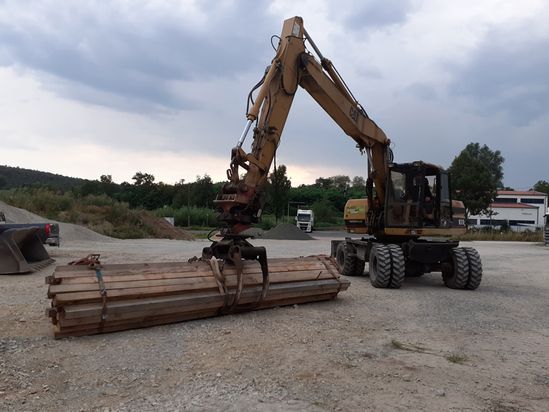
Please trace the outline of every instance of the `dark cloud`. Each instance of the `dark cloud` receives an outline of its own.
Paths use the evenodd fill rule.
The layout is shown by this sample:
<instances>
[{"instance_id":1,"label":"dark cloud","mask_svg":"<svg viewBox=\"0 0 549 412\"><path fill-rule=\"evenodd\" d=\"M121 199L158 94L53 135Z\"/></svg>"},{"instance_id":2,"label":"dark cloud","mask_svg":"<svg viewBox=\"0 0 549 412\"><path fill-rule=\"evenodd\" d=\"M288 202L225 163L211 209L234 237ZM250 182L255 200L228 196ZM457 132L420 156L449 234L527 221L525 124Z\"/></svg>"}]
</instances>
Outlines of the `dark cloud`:
<instances>
[{"instance_id":1,"label":"dark cloud","mask_svg":"<svg viewBox=\"0 0 549 412\"><path fill-rule=\"evenodd\" d=\"M465 67L459 70L450 89L451 93L469 98L476 109L487 115L502 112L506 115L515 123L523 126L530 123L546 113L549 106L549 84L548 80L549 66L549 39L532 40L528 39L521 43L517 44L520 33L513 33L513 38L498 32L494 32L488 35L483 45L477 49L473 57Z\"/></svg>"},{"instance_id":2,"label":"dark cloud","mask_svg":"<svg viewBox=\"0 0 549 412\"><path fill-rule=\"evenodd\" d=\"M402 23L406 21L408 15L412 9L412 2L408 0L387 0L383 1L371 0L367 0L349 4L338 4L338 8L345 7L349 7L349 16L346 22L354 29L361 29L376 28L389 25Z\"/></svg>"},{"instance_id":3,"label":"dark cloud","mask_svg":"<svg viewBox=\"0 0 549 412\"><path fill-rule=\"evenodd\" d=\"M66 97L107 105L128 110L140 110L144 108L188 109L196 106L193 97L174 92L172 83L180 81L206 81L216 76L231 77L252 66L269 61L256 53L248 53L249 49L268 42L269 34L279 31L278 24L271 30L263 12L266 8L265 2L253 2L243 5L235 4L216 12L217 2L200 3L207 17L203 27L191 27L182 16L150 13L145 9L126 14L124 8L115 8L107 13L99 7L92 9L74 3L60 7L46 7L38 1L42 7L27 9L40 14L36 19L23 15L0 21L0 64L14 66L57 77L59 81L47 85ZM241 19L244 14L251 15L249 19Z\"/></svg>"}]
</instances>

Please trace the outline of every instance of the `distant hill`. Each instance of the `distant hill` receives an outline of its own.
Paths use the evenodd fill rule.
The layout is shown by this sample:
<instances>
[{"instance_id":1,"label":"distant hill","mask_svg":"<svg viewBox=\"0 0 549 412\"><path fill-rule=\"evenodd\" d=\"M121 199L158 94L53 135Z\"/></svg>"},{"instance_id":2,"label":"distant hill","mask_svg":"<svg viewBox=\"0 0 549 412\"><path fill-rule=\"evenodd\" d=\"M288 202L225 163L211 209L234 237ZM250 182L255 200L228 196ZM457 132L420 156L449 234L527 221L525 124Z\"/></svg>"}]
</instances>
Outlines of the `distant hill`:
<instances>
[{"instance_id":1,"label":"distant hill","mask_svg":"<svg viewBox=\"0 0 549 412\"><path fill-rule=\"evenodd\" d=\"M70 177L52 173L10 166L0 165L0 189L6 189L27 186L39 185L52 187L53 188L59 188L68 189L73 187L80 186L88 181L85 179Z\"/></svg>"}]
</instances>

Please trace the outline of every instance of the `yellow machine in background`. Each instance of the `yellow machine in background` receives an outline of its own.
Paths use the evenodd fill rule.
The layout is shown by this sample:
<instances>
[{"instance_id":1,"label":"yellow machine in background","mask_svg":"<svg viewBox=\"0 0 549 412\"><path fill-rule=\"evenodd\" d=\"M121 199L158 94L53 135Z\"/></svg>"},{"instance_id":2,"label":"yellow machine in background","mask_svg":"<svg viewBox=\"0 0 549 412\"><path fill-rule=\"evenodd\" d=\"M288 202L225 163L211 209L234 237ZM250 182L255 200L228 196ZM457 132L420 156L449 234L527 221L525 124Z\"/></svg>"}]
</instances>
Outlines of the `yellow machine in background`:
<instances>
[{"instance_id":1,"label":"yellow machine in background","mask_svg":"<svg viewBox=\"0 0 549 412\"><path fill-rule=\"evenodd\" d=\"M346 202L344 210L344 220L346 228L349 233L360 234L367 234L368 232L367 218L368 210L368 203L367 199L351 199Z\"/></svg>"}]
</instances>

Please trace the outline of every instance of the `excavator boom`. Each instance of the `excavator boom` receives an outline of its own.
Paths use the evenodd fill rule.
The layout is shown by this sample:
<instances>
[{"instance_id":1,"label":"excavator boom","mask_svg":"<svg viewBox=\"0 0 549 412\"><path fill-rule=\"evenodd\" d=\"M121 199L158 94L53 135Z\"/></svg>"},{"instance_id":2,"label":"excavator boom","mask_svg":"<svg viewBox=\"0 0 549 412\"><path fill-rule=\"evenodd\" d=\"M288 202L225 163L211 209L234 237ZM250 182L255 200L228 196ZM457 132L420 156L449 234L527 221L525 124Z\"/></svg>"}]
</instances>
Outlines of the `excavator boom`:
<instances>
[{"instance_id":1,"label":"excavator boom","mask_svg":"<svg viewBox=\"0 0 549 412\"><path fill-rule=\"evenodd\" d=\"M356 141L358 148L368 154L372 169L378 196L383 199L386 174L387 154L390 141L382 130L367 115L365 111L354 97L329 60L323 57L316 45L304 28L301 17L294 17L285 21L276 54L260 83L260 88L255 101L248 111L246 124L242 135L232 150L230 167L228 171L229 182L224 186L221 193L215 201L222 220L228 224L227 233L238 234L258 221L263 207L262 192L282 134L296 92L302 86L313 98L342 129L348 135ZM242 147L250 126L255 123L251 153L246 153ZM319 56L320 62L304 48L307 41ZM238 174L241 166L246 172L242 180Z\"/></svg>"}]
</instances>

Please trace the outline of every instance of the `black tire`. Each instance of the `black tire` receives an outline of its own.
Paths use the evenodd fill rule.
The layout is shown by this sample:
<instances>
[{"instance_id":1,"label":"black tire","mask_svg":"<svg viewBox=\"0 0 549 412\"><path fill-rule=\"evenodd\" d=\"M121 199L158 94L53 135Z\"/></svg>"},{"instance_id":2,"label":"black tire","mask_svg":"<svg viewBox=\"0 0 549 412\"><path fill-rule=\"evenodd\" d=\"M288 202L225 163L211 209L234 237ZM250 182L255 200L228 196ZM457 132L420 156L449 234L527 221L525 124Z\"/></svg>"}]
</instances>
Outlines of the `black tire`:
<instances>
[{"instance_id":1,"label":"black tire","mask_svg":"<svg viewBox=\"0 0 549 412\"><path fill-rule=\"evenodd\" d=\"M403 252L401 247L393 244L387 245L391 255L391 279L389 285L390 288L396 289L400 288L404 279L405 275L405 260Z\"/></svg>"},{"instance_id":2,"label":"black tire","mask_svg":"<svg viewBox=\"0 0 549 412\"><path fill-rule=\"evenodd\" d=\"M388 288L391 282L391 253L389 249L386 245L378 244L374 244L371 249L369 259L369 273L371 285L377 288Z\"/></svg>"},{"instance_id":3,"label":"black tire","mask_svg":"<svg viewBox=\"0 0 549 412\"><path fill-rule=\"evenodd\" d=\"M358 258L356 258L355 265L355 276L361 276L364 274L365 266L365 261Z\"/></svg>"},{"instance_id":4,"label":"black tire","mask_svg":"<svg viewBox=\"0 0 549 412\"><path fill-rule=\"evenodd\" d=\"M363 274L364 270L364 266L365 262L361 260L356 257L356 252L355 248L351 245L345 242L342 242L338 244L336 251L336 259L339 269L340 273L345 276L359 276Z\"/></svg>"},{"instance_id":5,"label":"black tire","mask_svg":"<svg viewBox=\"0 0 549 412\"><path fill-rule=\"evenodd\" d=\"M477 289L481 282L482 278L482 265L480 256L477 250L469 247L464 247L466 248L462 248L465 252L467 256L469 263L469 275L467 283L464 289L473 290Z\"/></svg>"},{"instance_id":6,"label":"black tire","mask_svg":"<svg viewBox=\"0 0 549 412\"><path fill-rule=\"evenodd\" d=\"M443 268L442 275L444 283L448 288L457 289L462 289L466 288L469 278L469 260L465 248L455 248L450 251L450 262Z\"/></svg>"}]
</instances>

